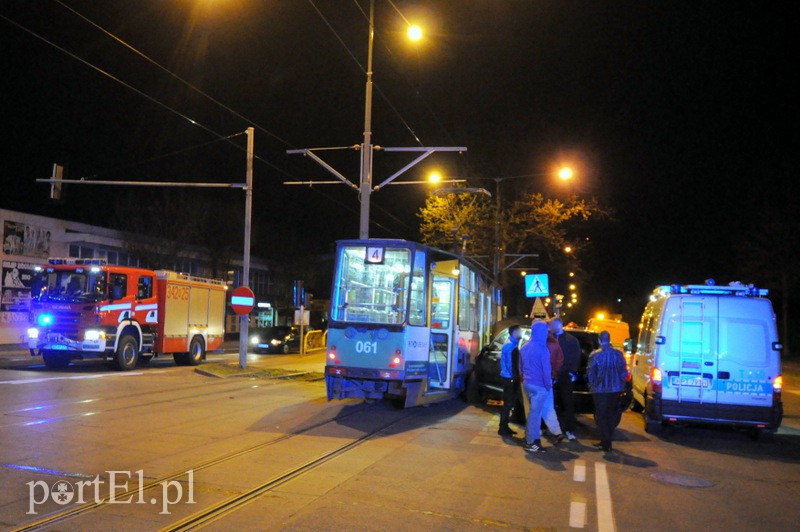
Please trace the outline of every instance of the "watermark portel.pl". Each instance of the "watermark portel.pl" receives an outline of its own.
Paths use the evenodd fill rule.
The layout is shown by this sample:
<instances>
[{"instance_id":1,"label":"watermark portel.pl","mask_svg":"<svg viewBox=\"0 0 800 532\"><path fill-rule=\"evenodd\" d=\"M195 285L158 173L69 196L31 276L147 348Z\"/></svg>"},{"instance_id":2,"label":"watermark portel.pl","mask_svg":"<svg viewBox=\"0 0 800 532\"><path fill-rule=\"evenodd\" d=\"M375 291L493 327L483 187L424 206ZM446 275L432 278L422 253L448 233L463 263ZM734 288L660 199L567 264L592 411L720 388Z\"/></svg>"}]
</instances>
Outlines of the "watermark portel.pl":
<instances>
[{"instance_id":1,"label":"watermark portel.pl","mask_svg":"<svg viewBox=\"0 0 800 532\"><path fill-rule=\"evenodd\" d=\"M108 495L101 497L101 486L106 482L98 475L90 480L77 481L73 483L60 479L49 484L42 480L27 482L29 505L27 515L38 515L37 507L50 501L62 506L70 504L100 503L113 504L147 504L156 505L160 500L156 497L145 499L144 470L131 471L105 471L108 475ZM185 501L183 484L177 480L163 481L159 483L161 487L161 514L169 515L171 506L179 503L194 504L193 470L188 470L186 474L188 487ZM133 489L128 488L129 482L133 483Z\"/></svg>"}]
</instances>

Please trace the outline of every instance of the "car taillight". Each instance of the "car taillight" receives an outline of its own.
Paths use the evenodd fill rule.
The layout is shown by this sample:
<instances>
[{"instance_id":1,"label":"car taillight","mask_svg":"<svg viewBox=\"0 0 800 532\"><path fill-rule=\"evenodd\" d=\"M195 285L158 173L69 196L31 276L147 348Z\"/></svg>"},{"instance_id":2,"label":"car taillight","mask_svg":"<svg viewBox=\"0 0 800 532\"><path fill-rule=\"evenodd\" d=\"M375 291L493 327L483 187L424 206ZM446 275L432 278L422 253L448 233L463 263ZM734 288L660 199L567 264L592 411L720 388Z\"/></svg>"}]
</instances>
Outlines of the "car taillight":
<instances>
[{"instance_id":1,"label":"car taillight","mask_svg":"<svg viewBox=\"0 0 800 532\"><path fill-rule=\"evenodd\" d=\"M330 346L328 354L328 359L334 363L339 365L340 361L337 358L336 350L336 346Z\"/></svg>"},{"instance_id":2,"label":"car taillight","mask_svg":"<svg viewBox=\"0 0 800 532\"><path fill-rule=\"evenodd\" d=\"M662 373L660 369L654 366L651 371L651 381L654 393L662 393Z\"/></svg>"}]
</instances>

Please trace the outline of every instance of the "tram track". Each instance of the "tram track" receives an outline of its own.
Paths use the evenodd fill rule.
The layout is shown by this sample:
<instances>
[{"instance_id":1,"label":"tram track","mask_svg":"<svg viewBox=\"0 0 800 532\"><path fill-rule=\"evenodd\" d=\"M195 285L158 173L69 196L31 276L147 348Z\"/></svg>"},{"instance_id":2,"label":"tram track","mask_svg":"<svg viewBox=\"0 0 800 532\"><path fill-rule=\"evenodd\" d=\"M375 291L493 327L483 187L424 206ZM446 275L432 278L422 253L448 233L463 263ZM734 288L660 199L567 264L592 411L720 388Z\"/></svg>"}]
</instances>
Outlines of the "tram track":
<instances>
[{"instance_id":1,"label":"tram track","mask_svg":"<svg viewBox=\"0 0 800 532\"><path fill-rule=\"evenodd\" d=\"M341 421L362 412L371 407L365 404L350 411L266 441L208 459L151 480L127 490L114 493L113 500L120 501L161 486L165 483L178 480L187 476L187 471L197 472L209 469L303 435L329 424ZM272 479L208 509L194 514L201 522L209 522L209 518L199 514L220 515L225 508L238 507L257 497L256 493L264 493L270 489L288 481L308 470L312 469L373 437L382 431L408 417L406 415L362 436L355 440L282 473ZM106 507L112 501L111 496L51 514L13 529L16 532L38 530L63 523Z\"/></svg>"},{"instance_id":2,"label":"tram track","mask_svg":"<svg viewBox=\"0 0 800 532\"><path fill-rule=\"evenodd\" d=\"M166 527L161 528L159 532L173 532L193 530L204 526L235 512L244 506L276 488L314 470L329 461L350 451L366 442L392 426L397 424L412 416L413 412L409 413L332 450L324 453L306 462L285 471L258 485L230 498L224 500L176 522Z\"/></svg>"},{"instance_id":3,"label":"tram track","mask_svg":"<svg viewBox=\"0 0 800 532\"><path fill-rule=\"evenodd\" d=\"M173 388L165 388L111 397L105 397L94 399L74 400L57 404L38 405L10 410L0 413L0 417L11 416L23 416L30 412L49 411L61 408L73 407L77 405L94 405L124 401L144 397L151 398L156 395L180 393L180 396L157 400L149 400L138 404L122 406L110 406L101 410L93 411L92 415L141 408L151 408L158 405L173 403L188 399L195 400L221 394L229 393L231 389L243 390L252 388L241 388L242 381L231 381L224 379L217 380ZM16 422L0 425L0 429L15 426L25 426L36 423L26 422ZM201 388L208 388L211 387L216 388L202 394L186 393ZM286 378L268 379L273 385L286 383ZM68 419L76 418L86 415L84 412L61 417Z\"/></svg>"}]
</instances>

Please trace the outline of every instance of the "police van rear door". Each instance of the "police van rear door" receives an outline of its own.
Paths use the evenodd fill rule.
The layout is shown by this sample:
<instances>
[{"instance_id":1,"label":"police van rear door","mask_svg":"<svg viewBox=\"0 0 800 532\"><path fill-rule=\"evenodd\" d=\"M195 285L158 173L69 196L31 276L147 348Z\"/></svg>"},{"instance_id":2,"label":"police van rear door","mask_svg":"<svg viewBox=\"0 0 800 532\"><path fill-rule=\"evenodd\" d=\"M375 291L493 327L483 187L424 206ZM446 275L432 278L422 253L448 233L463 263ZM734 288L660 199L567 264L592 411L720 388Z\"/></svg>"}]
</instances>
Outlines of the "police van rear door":
<instances>
[{"instance_id":1,"label":"police van rear door","mask_svg":"<svg viewBox=\"0 0 800 532\"><path fill-rule=\"evenodd\" d=\"M666 338L657 340L666 343L666 353L664 369L662 397L666 400L684 401L715 404L717 400L717 392L715 387L717 359L718 296L690 296L671 297L665 311L670 318Z\"/></svg>"},{"instance_id":2,"label":"police van rear door","mask_svg":"<svg viewBox=\"0 0 800 532\"><path fill-rule=\"evenodd\" d=\"M776 361L777 353L772 347L774 324L772 320L773 314L770 302L765 299L736 296L719 297L720 337L720 361L717 369L719 398L720 404L731 404L772 407L772 379L778 371Z\"/></svg>"}]
</instances>

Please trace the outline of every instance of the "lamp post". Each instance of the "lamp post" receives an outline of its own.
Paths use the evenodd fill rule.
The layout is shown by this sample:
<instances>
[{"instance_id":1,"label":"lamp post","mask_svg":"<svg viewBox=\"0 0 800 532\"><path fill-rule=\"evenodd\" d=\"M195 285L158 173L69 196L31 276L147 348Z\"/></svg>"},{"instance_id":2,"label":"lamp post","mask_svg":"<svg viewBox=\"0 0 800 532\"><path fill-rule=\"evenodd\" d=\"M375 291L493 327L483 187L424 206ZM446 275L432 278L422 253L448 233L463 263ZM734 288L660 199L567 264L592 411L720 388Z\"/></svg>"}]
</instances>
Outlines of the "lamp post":
<instances>
[{"instance_id":1,"label":"lamp post","mask_svg":"<svg viewBox=\"0 0 800 532\"><path fill-rule=\"evenodd\" d=\"M396 178L435 152L448 151L465 152L467 147L397 147L373 146L372 141L373 65L374 31L374 0L370 0L368 53L366 75L364 126L363 143L352 147L361 150L360 179L357 185L325 161L315 152L322 149L343 149L341 148L316 148L287 150L287 154L302 154L309 157L336 177L339 181L321 181L317 180L284 182L285 185L299 185L336 184L342 183L353 189L358 191L360 204L359 239L369 239L370 198L372 193L390 184L415 184L420 182L393 182ZM383 181L373 187L373 153L375 149L387 152L422 152L415 159ZM415 41L422 37L422 31L419 26L409 26L408 37Z\"/></svg>"},{"instance_id":2,"label":"lamp post","mask_svg":"<svg viewBox=\"0 0 800 532\"><path fill-rule=\"evenodd\" d=\"M487 180L495 181L495 226L494 245L493 268L493 275L495 279L499 279L499 276L505 268L504 265L504 255L501 240L502 219L501 212L502 207L501 186L501 182L512 179L539 177L549 175L547 173L524 174L526 175L481 178ZM565 181L572 179L573 175L572 169L568 167L561 167L558 172L558 177Z\"/></svg>"},{"instance_id":3,"label":"lamp post","mask_svg":"<svg viewBox=\"0 0 800 532\"><path fill-rule=\"evenodd\" d=\"M373 81L374 12L374 0L370 0L369 27L368 52L365 98L364 133L361 158L359 195L360 195L360 214L359 239L367 239L369 235L370 198L372 190L373 148L371 141L372 131L371 133Z\"/></svg>"}]
</instances>

